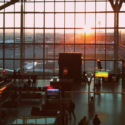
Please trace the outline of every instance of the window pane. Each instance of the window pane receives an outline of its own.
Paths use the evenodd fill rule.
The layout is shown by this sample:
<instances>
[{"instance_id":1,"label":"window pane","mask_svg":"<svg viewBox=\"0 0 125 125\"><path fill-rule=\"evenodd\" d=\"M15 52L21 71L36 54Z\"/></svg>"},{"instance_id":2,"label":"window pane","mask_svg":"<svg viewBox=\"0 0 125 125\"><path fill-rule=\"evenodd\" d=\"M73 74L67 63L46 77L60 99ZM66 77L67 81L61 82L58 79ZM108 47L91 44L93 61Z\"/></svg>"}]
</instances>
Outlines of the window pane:
<instances>
[{"instance_id":1,"label":"window pane","mask_svg":"<svg viewBox=\"0 0 125 125\"><path fill-rule=\"evenodd\" d=\"M97 12L101 11L105 11L105 2L96 2L96 11L99 11Z\"/></svg>"},{"instance_id":2,"label":"window pane","mask_svg":"<svg viewBox=\"0 0 125 125\"><path fill-rule=\"evenodd\" d=\"M59 57L59 53L64 52L64 45L55 45L55 58L58 59Z\"/></svg>"},{"instance_id":3,"label":"window pane","mask_svg":"<svg viewBox=\"0 0 125 125\"><path fill-rule=\"evenodd\" d=\"M76 29L75 32L75 44L84 43L84 30L82 29Z\"/></svg>"},{"instance_id":4,"label":"window pane","mask_svg":"<svg viewBox=\"0 0 125 125\"><path fill-rule=\"evenodd\" d=\"M64 25L64 14L55 14L55 27L62 27L63 29Z\"/></svg>"},{"instance_id":5,"label":"window pane","mask_svg":"<svg viewBox=\"0 0 125 125\"><path fill-rule=\"evenodd\" d=\"M74 52L74 45L65 45L65 52Z\"/></svg>"},{"instance_id":6,"label":"window pane","mask_svg":"<svg viewBox=\"0 0 125 125\"><path fill-rule=\"evenodd\" d=\"M35 27L43 27L44 20L43 15L44 14L35 14Z\"/></svg>"},{"instance_id":7,"label":"window pane","mask_svg":"<svg viewBox=\"0 0 125 125\"><path fill-rule=\"evenodd\" d=\"M114 61L106 61L106 70L110 71L110 72L114 71Z\"/></svg>"},{"instance_id":8,"label":"window pane","mask_svg":"<svg viewBox=\"0 0 125 125\"><path fill-rule=\"evenodd\" d=\"M0 44L0 58L3 58L3 46L4 45ZM0 63L0 65L1 65L1 64Z\"/></svg>"},{"instance_id":9,"label":"window pane","mask_svg":"<svg viewBox=\"0 0 125 125\"><path fill-rule=\"evenodd\" d=\"M31 71L36 63L34 62L36 61L31 60L24 60L23 63L23 73L29 75L27 74L32 75L34 73L29 71L30 69Z\"/></svg>"},{"instance_id":10,"label":"window pane","mask_svg":"<svg viewBox=\"0 0 125 125\"><path fill-rule=\"evenodd\" d=\"M54 43L54 30L52 29L46 29L45 32L45 43Z\"/></svg>"},{"instance_id":11,"label":"window pane","mask_svg":"<svg viewBox=\"0 0 125 125\"><path fill-rule=\"evenodd\" d=\"M76 2L76 12L85 12L85 3L83 2Z\"/></svg>"},{"instance_id":12,"label":"window pane","mask_svg":"<svg viewBox=\"0 0 125 125\"><path fill-rule=\"evenodd\" d=\"M43 73L43 61L41 60L36 60L34 61L38 63L37 64L34 68L29 71L29 72L33 72L34 75L42 75Z\"/></svg>"},{"instance_id":13,"label":"window pane","mask_svg":"<svg viewBox=\"0 0 125 125\"><path fill-rule=\"evenodd\" d=\"M27 43L33 43L33 29L25 29L25 32L24 39L25 37L24 42Z\"/></svg>"},{"instance_id":14,"label":"window pane","mask_svg":"<svg viewBox=\"0 0 125 125\"><path fill-rule=\"evenodd\" d=\"M55 2L55 12L64 12L64 2Z\"/></svg>"},{"instance_id":15,"label":"window pane","mask_svg":"<svg viewBox=\"0 0 125 125\"><path fill-rule=\"evenodd\" d=\"M47 75L53 74L54 65L54 61L52 60L45 60L44 65L45 69L44 70L44 74Z\"/></svg>"},{"instance_id":16,"label":"window pane","mask_svg":"<svg viewBox=\"0 0 125 125\"><path fill-rule=\"evenodd\" d=\"M11 5L5 8L5 12L13 12L14 10L14 5Z\"/></svg>"},{"instance_id":17,"label":"window pane","mask_svg":"<svg viewBox=\"0 0 125 125\"><path fill-rule=\"evenodd\" d=\"M64 43L64 29L56 29L55 32L55 43L59 43L57 44L61 43Z\"/></svg>"},{"instance_id":18,"label":"window pane","mask_svg":"<svg viewBox=\"0 0 125 125\"><path fill-rule=\"evenodd\" d=\"M34 58L33 49L33 45L29 44L30 45L24 45L23 47L24 57L25 59L29 59Z\"/></svg>"},{"instance_id":19,"label":"window pane","mask_svg":"<svg viewBox=\"0 0 125 125\"><path fill-rule=\"evenodd\" d=\"M14 45L9 43L8 45L6 42L5 47L7 49L3 50L5 51L5 58L14 58Z\"/></svg>"},{"instance_id":20,"label":"window pane","mask_svg":"<svg viewBox=\"0 0 125 125\"><path fill-rule=\"evenodd\" d=\"M14 30L12 29L5 29L5 43L9 43L7 44L11 43L14 43Z\"/></svg>"},{"instance_id":21,"label":"window pane","mask_svg":"<svg viewBox=\"0 0 125 125\"><path fill-rule=\"evenodd\" d=\"M95 69L95 61L85 61L85 71L89 73L86 74L93 74L93 73Z\"/></svg>"},{"instance_id":22,"label":"window pane","mask_svg":"<svg viewBox=\"0 0 125 125\"><path fill-rule=\"evenodd\" d=\"M22 15L18 14L15 14L15 27L19 27L19 29L21 25L19 24L21 24L20 21L21 20L20 17Z\"/></svg>"},{"instance_id":23,"label":"window pane","mask_svg":"<svg viewBox=\"0 0 125 125\"><path fill-rule=\"evenodd\" d=\"M20 57L20 44L15 44L14 48L13 48L15 55L14 53L14 58L15 58L19 59Z\"/></svg>"},{"instance_id":24,"label":"window pane","mask_svg":"<svg viewBox=\"0 0 125 125\"><path fill-rule=\"evenodd\" d=\"M25 11L30 11L31 12L32 11L33 13L34 9L34 3L30 2L32 3L28 2L25 2Z\"/></svg>"},{"instance_id":25,"label":"window pane","mask_svg":"<svg viewBox=\"0 0 125 125\"><path fill-rule=\"evenodd\" d=\"M3 43L3 29L0 29L0 43Z\"/></svg>"},{"instance_id":26,"label":"window pane","mask_svg":"<svg viewBox=\"0 0 125 125\"><path fill-rule=\"evenodd\" d=\"M107 29L106 32L106 44L114 44L114 29Z\"/></svg>"},{"instance_id":27,"label":"window pane","mask_svg":"<svg viewBox=\"0 0 125 125\"><path fill-rule=\"evenodd\" d=\"M34 56L35 59L38 59L43 58L43 44L42 46L40 45L35 45Z\"/></svg>"},{"instance_id":28,"label":"window pane","mask_svg":"<svg viewBox=\"0 0 125 125\"><path fill-rule=\"evenodd\" d=\"M107 2L107 11L113 11L112 7L111 6L110 2Z\"/></svg>"},{"instance_id":29,"label":"window pane","mask_svg":"<svg viewBox=\"0 0 125 125\"><path fill-rule=\"evenodd\" d=\"M72 44L70 43L74 43L74 29L65 29L65 41L66 45L68 43Z\"/></svg>"},{"instance_id":30,"label":"window pane","mask_svg":"<svg viewBox=\"0 0 125 125\"><path fill-rule=\"evenodd\" d=\"M15 29L15 43L20 43L20 29Z\"/></svg>"},{"instance_id":31,"label":"window pane","mask_svg":"<svg viewBox=\"0 0 125 125\"><path fill-rule=\"evenodd\" d=\"M15 11L17 12L21 12L21 3L17 2L16 4L15 2Z\"/></svg>"},{"instance_id":32,"label":"window pane","mask_svg":"<svg viewBox=\"0 0 125 125\"><path fill-rule=\"evenodd\" d=\"M99 60L105 60L105 45L96 45L96 59Z\"/></svg>"},{"instance_id":33,"label":"window pane","mask_svg":"<svg viewBox=\"0 0 125 125\"><path fill-rule=\"evenodd\" d=\"M105 14L103 13L97 13L96 16L96 27L100 27L98 28L102 27L105 27Z\"/></svg>"},{"instance_id":34,"label":"window pane","mask_svg":"<svg viewBox=\"0 0 125 125\"><path fill-rule=\"evenodd\" d=\"M86 29L86 39L85 43L87 44L91 44L95 43L95 29Z\"/></svg>"},{"instance_id":35,"label":"window pane","mask_svg":"<svg viewBox=\"0 0 125 125\"><path fill-rule=\"evenodd\" d=\"M74 26L74 14L65 14L65 27L69 27L73 28Z\"/></svg>"},{"instance_id":36,"label":"window pane","mask_svg":"<svg viewBox=\"0 0 125 125\"><path fill-rule=\"evenodd\" d=\"M59 73L59 69L58 60L55 61L54 71L54 75L58 75Z\"/></svg>"},{"instance_id":37,"label":"window pane","mask_svg":"<svg viewBox=\"0 0 125 125\"><path fill-rule=\"evenodd\" d=\"M44 12L44 3L42 2L35 2L35 12Z\"/></svg>"},{"instance_id":38,"label":"window pane","mask_svg":"<svg viewBox=\"0 0 125 125\"><path fill-rule=\"evenodd\" d=\"M43 29L35 29L35 43L43 43Z\"/></svg>"},{"instance_id":39,"label":"window pane","mask_svg":"<svg viewBox=\"0 0 125 125\"><path fill-rule=\"evenodd\" d=\"M75 27L79 28L83 28L85 25L85 14L76 14L75 18L76 16Z\"/></svg>"},{"instance_id":40,"label":"window pane","mask_svg":"<svg viewBox=\"0 0 125 125\"><path fill-rule=\"evenodd\" d=\"M5 60L5 69L9 69L13 70L13 60Z\"/></svg>"},{"instance_id":41,"label":"window pane","mask_svg":"<svg viewBox=\"0 0 125 125\"><path fill-rule=\"evenodd\" d=\"M95 11L95 2L86 2L86 10L87 12L91 12Z\"/></svg>"},{"instance_id":42,"label":"window pane","mask_svg":"<svg viewBox=\"0 0 125 125\"><path fill-rule=\"evenodd\" d=\"M0 66L1 70L0 71L0 75L4 74L2 73L3 67L3 60L0 60ZM1 50L0 49L0 51L1 51Z\"/></svg>"},{"instance_id":43,"label":"window pane","mask_svg":"<svg viewBox=\"0 0 125 125\"><path fill-rule=\"evenodd\" d=\"M65 12L74 12L74 3L72 2L65 2Z\"/></svg>"},{"instance_id":44,"label":"window pane","mask_svg":"<svg viewBox=\"0 0 125 125\"><path fill-rule=\"evenodd\" d=\"M114 60L114 45L106 45L106 59L109 60Z\"/></svg>"},{"instance_id":45,"label":"window pane","mask_svg":"<svg viewBox=\"0 0 125 125\"><path fill-rule=\"evenodd\" d=\"M81 52L82 54L83 59L84 57L84 45L75 45L75 52Z\"/></svg>"},{"instance_id":46,"label":"window pane","mask_svg":"<svg viewBox=\"0 0 125 125\"><path fill-rule=\"evenodd\" d=\"M120 36L118 37L120 37L119 40L119 44L125 46L125 29L119 29Z\"/></svg>"},{"instance_id":47,"label":"window pane","mask_svg":"<svg viewBox=\"0 0 125 125\"><path fill-rule=\"evenodd\" d=\"M95 59L95 45L85 45L85 59Z\"/></svg>"},{"instance_id":48,"label":"window pane","mask_svg":"<svg viewBox=\"0 0 125 125\"><path fill-rule=\"evenodd\" d=\"M5 14L5 27L14 27L14 14Z\"/></svg>"},{"instance_id":49,"label":"window pane","mask_svg":"<svg viewBox=\"0 0 125 125\"><path fill-rule=\"evenodd\" d=\"M45 45L45 59L53 59L54 57L54 45Z\"/></svg>"},{"instance_id":50,"label":"window pane","mask_svg":"<svg viewBox=\"0 0 125 125\"><path fill-rule=\"evenodd\" d=\"M45 12L54 12L54 2L45 2Z\"/></svg>"},{"instance_id":51,"label":"window pane","mask_svg":"<svg viewBox=\"0 0 125 125\"><path fill-rule=\"evenodd\" d=\"M91 13L93 14L88 14L87 12L86 17L86 27L92 28L90 27L95 27L95 14Z\"/></svg>"},{"instance_id":52,"label":"window pane","mask_svg":"<svg viewBox=\"0 0 125 125\"><path fill-rule=\"evenodd\" d=\"M0 27L3 27L3 14L0 14Z\"/></svg>"},{"instance_id":53,"label":"window pane","mask_svg":"<svg viewBox=\"0 0 125 125\"><path fill-rule=\"evenodd\" d=\"M34 25L34 14L25 14L25 27L33 27Z\"/></svg>"},{"instance_id":54,"label":"window pane","mask_svg":"<svg viewBox=\"0 0 125 125\"><path fill-rule=\"evenodd\" d=\"M119 27L125 27L125 18L122 17L125 17L125 13L119 13Z\"/></svg>"},{"instance_id":55,"label":"window pane","mask_svg":"<svg viewBox=\"0 0 125 125\"><path fill-rule=\"evenodd\" d=\"M15 70L19 68L20 68L20 60L16 60L14 61L15 65L14 63L14 68Z\"/></svg>"},{"instance_id":56,"label":"window pane","mask_svg":"<svg viewBox=\"0 0 125 125\"><path fill-rule=\"evenodd\" d=\"M125 3L123 1L120 11L125 11Z\"/></svg>"},{"instance_id":57,"label":"window pane","mask_svg":"<svg viewBox=\"0 0 125 125\"><path fill-rule=\"evenodd\" d=\"M114 13L107 13L107 27L114 27Z\"/></svg>"},{"instance_id":58,"label":"window pane","mask_svg":"<svg viewBox=\"0 0 125 125\"><path fill-rule=\"evenodd\" d=\"M54 14L45 14L45 27L54 27ZM51 20L51 21L50 22L50 20Z\"/></svg>"},{"instance_id":59,"label":"window pane","mask_svg":"<svg viewBox=\"0 0 125 125\"><path fill-rule=\"evenodd\" d=\"M103 29L97 29L96 32L96 43L99 44L105 44L105 30Z\"/></svg>"}]
</instances>

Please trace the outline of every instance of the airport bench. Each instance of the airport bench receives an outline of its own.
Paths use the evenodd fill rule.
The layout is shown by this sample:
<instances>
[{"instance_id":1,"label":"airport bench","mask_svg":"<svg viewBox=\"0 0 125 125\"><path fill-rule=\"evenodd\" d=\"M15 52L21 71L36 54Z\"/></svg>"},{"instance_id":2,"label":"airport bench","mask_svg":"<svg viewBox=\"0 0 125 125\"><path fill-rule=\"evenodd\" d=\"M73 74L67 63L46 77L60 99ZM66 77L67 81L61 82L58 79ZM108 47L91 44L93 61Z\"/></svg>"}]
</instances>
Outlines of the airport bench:
<instances>
[{"instance_id":1,"label":"airport bench","mask_svg":"<svg viewBox=\"0 0 125 125\"><path fill-rule=\"evenodd\" d=\"M63 111L64 110L68 110L68 103L62 103L60 106L60 103L46 103L42 105L42 109L45 110L60 110L62 106Z\"/></svg>"},{"instance_id":2,"label":"airport bench","mask_svg":"<svg viewBox=\"0 0 125 125\"><path fill-rule=\"evenodd\" d=\"M42 96L41 93L21 93L20 97L21 95L21 100L24 99L40 99L40 101Z\"/></svg>"},{"instance_id":3,"label":"airport bench","mask_svg":"<svg viewBox=\"0 0 125 125\"><path fill-rule=\"evenodd\" d=\"M31 116L57 116L57 112L59 111L51 111L45 110L47 111L41 110L35 110L31 111Z\"/></svg>"},{"instance_id":4,"label":"airport bench","mask_svg":"<svg viewBox=\"0 0 125 125\"><path fill-rule=\"evenodd\" d=\"M8 101L2 104L2 108L13 108L18 110L19 106L19 102L17 101Z\"/></svg>"}]
</instances>

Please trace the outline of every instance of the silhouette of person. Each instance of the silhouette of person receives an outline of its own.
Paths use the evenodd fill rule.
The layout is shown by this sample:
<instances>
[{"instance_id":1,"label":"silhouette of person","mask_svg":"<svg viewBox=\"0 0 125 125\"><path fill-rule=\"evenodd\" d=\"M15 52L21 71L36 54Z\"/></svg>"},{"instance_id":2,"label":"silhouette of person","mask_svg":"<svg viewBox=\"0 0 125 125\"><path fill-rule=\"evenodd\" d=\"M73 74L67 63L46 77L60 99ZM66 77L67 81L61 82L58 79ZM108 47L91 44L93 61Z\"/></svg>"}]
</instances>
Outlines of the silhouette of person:
<instances>
[{"instance_id":1,"label":"silhouette of person","mask_svg":"<svg viewBox=\"0 0 125 125\"><path fill-rule=\"evenodd\" d=\"M74 113L75 106L74 101L73 103L71 99L69 105L69 112L70 118L69 118L71 121L71 113L73 116L75 121L76 119L76 117Z\"/></svg>"},{"instance_id":2,"label":"silhouette of person","mask_svg":"<svg viewBox=\"0 0 125 125\"><path fill-rule=\"evenodd\" d=\"M94 119L93 120L93 125L97 125L101 124L101 123L100 119L99 119L97 114L96 114Z\"/></svg>"},{"instance_id":3,"label":"silhouette of person","mask_svg":"<svg viewBox=\"0 0 125 125\"><path fill-rule=\"evenodd\" d=\"M31 82L31 80L29 78L27 84L28 82L28 86L30 86Z\"/></svg>"}]
</instances>

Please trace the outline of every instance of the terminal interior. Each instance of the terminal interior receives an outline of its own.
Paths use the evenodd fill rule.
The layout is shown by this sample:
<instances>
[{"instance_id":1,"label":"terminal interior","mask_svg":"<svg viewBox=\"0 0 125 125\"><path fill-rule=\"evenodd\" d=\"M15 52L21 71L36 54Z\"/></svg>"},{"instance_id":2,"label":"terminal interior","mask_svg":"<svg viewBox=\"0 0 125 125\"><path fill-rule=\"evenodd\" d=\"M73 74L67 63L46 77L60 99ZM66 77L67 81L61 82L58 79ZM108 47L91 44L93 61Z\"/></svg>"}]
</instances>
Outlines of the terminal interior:
<instances>
[{"instance_id":1,"label":"terminal interior","mask_svg":"<svg viewBox=\"0 0 125 125\"><path fill-rule=\"evenodd\" d=\"M125 0L1 0L0 3L0 125L24 125L28 124L51 125L77 125L84 116L86 116L89 123L89 125L93 125L93 119L96 113L101 122L101 125L125 125L125 109L124 111L125 98L125 46L124 42L125 38ZM69 117L69 103L71 99L75 103L75 107L74 111L76 119L73 118L73 114L70 120ZM66 122L64 118L67 118L67 124Z\"/></svg>"}]
</instances>

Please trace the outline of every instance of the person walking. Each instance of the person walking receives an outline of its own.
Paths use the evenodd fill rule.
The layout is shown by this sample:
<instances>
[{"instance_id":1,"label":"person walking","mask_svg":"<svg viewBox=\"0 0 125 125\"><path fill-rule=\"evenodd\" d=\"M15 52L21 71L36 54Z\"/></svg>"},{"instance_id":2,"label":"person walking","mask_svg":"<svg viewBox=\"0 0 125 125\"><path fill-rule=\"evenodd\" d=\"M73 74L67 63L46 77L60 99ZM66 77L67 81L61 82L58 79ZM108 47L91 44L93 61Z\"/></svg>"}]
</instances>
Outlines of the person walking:
<instances>
[{"instance_id":1,"label":"person walking","mask_svg":"<svg viewBox=\"0 0 125 125\"><path fill-rule=\"evenodd\" d=\"M97 125L101 124L101 123L100 119L99 119L97 114L96 114L94 119L93 120L93 125Z\"/></svg>"},{"instance_id":2,"label":"person walking","mask_svg":"<svg viewBox=\"0 0 125 125\"><path fill-rule=\"evenodd\" d=\"M73 103L71 99L69 105L69 112L70 118L69 118L71 121L71 113L73 116L75 121L76 119L76 117L74 113L75 106L74 101Z\"/></svg>"}]
</instances>

